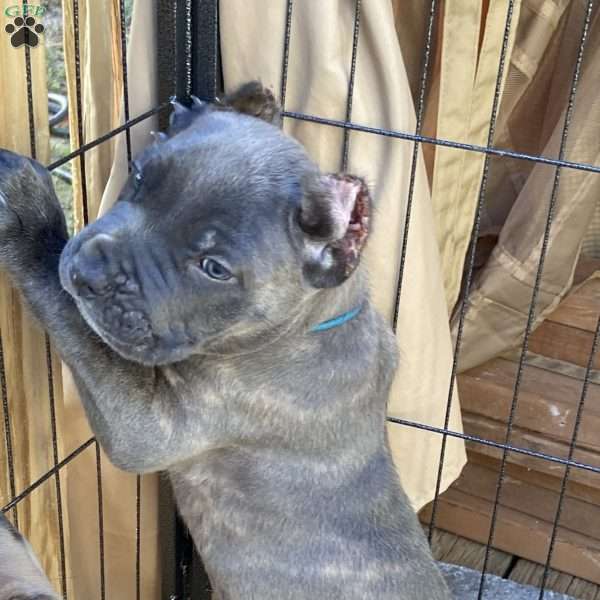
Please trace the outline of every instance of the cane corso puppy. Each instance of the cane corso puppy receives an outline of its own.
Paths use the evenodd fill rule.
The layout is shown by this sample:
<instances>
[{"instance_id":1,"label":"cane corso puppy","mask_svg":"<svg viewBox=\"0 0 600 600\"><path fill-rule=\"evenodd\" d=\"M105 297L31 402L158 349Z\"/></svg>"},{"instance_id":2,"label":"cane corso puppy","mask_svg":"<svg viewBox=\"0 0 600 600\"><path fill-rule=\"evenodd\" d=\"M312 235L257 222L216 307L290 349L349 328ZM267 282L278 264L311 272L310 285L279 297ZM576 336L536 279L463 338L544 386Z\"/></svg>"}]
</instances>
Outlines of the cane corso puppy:
<instances>
[{"instance_id":1,"label":"cane corso puppy","mask_svg":"<svg viewBox=\"0 0 600 600\"><path fill-rule=\"evenodd\" d=\"M213 106L196 101L189 109L176 104L169 132L135 159L128 182L112 210L69 240L48 171L34 161L5 151L0 152L0 262L48 333L73 375L94 432L114 465L135 473L168 472L180 510L204 562L218 600L442 600L450 597L396 473L386 437L386 401L396 366L396 345L390 327L372 307L360 258L372 224L373 206L366 183L357 176L321 173L300 145L279 129L280 112L270 92L253 82ZM0 587L22 567L18 556L8 574L0 568ZM21 544L13 537L4 535L0 543Z\"/></svg>"}]
</instances>

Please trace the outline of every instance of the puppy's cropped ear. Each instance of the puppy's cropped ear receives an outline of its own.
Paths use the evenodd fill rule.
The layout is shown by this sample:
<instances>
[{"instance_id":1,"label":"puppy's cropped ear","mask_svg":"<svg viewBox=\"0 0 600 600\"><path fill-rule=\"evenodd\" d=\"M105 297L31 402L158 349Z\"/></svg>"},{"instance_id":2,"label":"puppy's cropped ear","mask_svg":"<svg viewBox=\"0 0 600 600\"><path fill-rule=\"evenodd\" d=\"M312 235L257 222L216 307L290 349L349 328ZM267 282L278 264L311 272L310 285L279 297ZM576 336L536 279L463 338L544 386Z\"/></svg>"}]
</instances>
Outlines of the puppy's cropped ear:
<instances>
[{"instance_id":1,"label":"puppy's cropped ear","mask_svg":"<svg viewBox=\"0 0 600 600\"><path fill-rule=\"evenodd\" d=\"M207 103L192 95L188 106L174 99L171 101L172 107L169 123L168 137L171 137L189 127L196 118L209 111L215 110L226 111L233 111L255 117L277 126L281 125L281 110L272 92L256 80L243 85L232 93L218 99L213 103Z\"/></svg>"},{"instance_id":2,"label":"puppy's cropped ear","mask_svg":"<svg viewBox=\"0 0 600 600\"><path fill-rule=\"evenodd\" d=\"M163 138L159 136L156 140L159 144L166 138L171 137L189 127L194 120L199 116L203 114L210 109L210 105L194 96L191 96L191 101L189 107L175 99L171 100L172 111L169 120L169 124L168 135Z\"/></svg>"},{"instance_id":3,"label":"puppy's cropped ear","mask_svg":"<svg viewBox=\"0 0 600 600\"><path fill-rule=\"evenodd\" d=\"M371 198L366 183L360 178L350 175L339 175L329 174L316 177L306 184L298 220L301 229L305 235L305 251L304 276L313 287L325 288L338 286L348 279L358 266L361 254L368 237L371 217Z\"/></svg>"},{"instance_id":4,"label":"puppy's cropped ear","mask_svg":"<svg viewBox=\"0 0 600 600\"><path fill-rule=\"evenodd\" d=\"M281 122L281 109L272 91L265 87L258 81L251 81L243 85L235 91L225 96L220 102L221 106L232 109L237 112L252 116L268 122L274 125L279 126Z\"/></svg>"}]
</instances>

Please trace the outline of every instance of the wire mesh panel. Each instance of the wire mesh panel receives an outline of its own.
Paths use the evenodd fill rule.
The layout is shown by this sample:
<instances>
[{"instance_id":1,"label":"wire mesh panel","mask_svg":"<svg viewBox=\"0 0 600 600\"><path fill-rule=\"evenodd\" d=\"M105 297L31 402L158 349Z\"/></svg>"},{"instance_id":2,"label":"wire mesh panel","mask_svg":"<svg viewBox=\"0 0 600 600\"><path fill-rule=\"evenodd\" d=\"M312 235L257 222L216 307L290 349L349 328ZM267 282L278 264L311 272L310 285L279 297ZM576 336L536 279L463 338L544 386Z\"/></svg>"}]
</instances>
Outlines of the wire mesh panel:
<instances>
[{"instance_id":1,"label":"wire mesh panel","mask_svg":"<svg viewBox=\"0 0 600 600\"><path fill-rule=\"evenodd\" d=\"M412 155L395 308L392 326L396 329L401 305L418 159L420 147L447 148L481 154L484 158L470 244L465 259L460 296L454 315L455 330L452 367L448 375L448 395L443 427L439 427L396 417L389 417L389 421L399 426L415 428L438 434L443 439L437 468L437 481L434 499L429 508L428 531L430 543L436 528L447 438L456 438L500 452L500 460L483 560L478 598L484 597L491 552L496 543L499 526L498 519L509 456L514 454L544 461L562 471L557 503L554 508L551 531L547 538L542 576L539 587L539 597L543 598L547 586L569 478L574 468L597 476L600 472L600 466L575 459L578 435L584 415L584 407L594 369L598 340L598 326L593 335L593 340L581 380L581 392L566 453L554 454L535 447L515 442L513 434L522 383L529 356L528 348L532 333L540 318L539 292L543 285L544 270L562 172L566 169L596 174L600 173L600 164L570 160L567 150L570 124L577 106L577 93L594 7L593 0L585 2L584 17L579 23L577 54L571 68L570 86L558 152L554 157L496 145L495 137L503 91L507 76L509 47L517 25L516 7L519 3L511 0L506 3L501 45L485 145L464 142L459 139L447 139L424 134L425 100L429 90L432 65L440 39L435 30L440 27L442 7L436 0L427 3L427 19L419 79L418 92L415 96L416 126L415 131L404 131L362 124L352 120L353 98L355 84L363 4L360 0L355 0L352 50L348 58L348 87L345 119L339 120L317 114L307 114L287 109L287 93L292 46L295 4L292 0L286 0L281 80L279 95L285 119L312 123L319 126L343 129L340 167L347 168L353 132L393 138L412 143ZM465 323L470 307L470 296L476 275L478 250L477 242L482 230L482 210L488 200L489 179L496 160L513 160L548 166L553 169L553 183L550 197L539 200L546 203L546 222L518 358L516 374L512 384L512 394L503 440L492 439L449 428L450 414L459 366ZM213 37L192 40L192 44L212 45L218 53L218 43ZM200 3L207 12L207 19L213 20L216 10L210 3Z\"/></svg>"},{"instance_id":2,"label":"wire mesh panel","mask_svg":"<svg viewBox=\"0 0 600 600\"><path fill-rule=\"evenodd\" d=\"M442 427L393 416L388 417L393 426L420 429L440 436L441 441L434 498L429 508L428 537L432 543L439 517L447 440L457 439L498 452L500 457L491 505L478 597L484 598L491 554L501 533L499 517L510 458L515 455L543 461L560 472L560 483L546 548L538 598L543 598L547 588L569 483L576 471L600 477L600 466L579 458L577 450L590 388L595 376L600 326L599 316L582 375L580 392L566 449L562 454L514 441L515 425L533 331L540 320L540 295L544 290L544 274L561 183L564 172L600 174L600 164L571 160L568 149L583 65L589 45L590 30L596 6L594 0L585 1L556 156L543 155L525 150L497 146L496 136L503 94L507 82L508 56L517 21L518 0L507 0L498 62L484 144L471 143L426 134L426 100L431 88L431 75L439 48L443 3L438 0L428 1L415 105L416 127L410 131L367 125L353 120L360 40L365 33L363 0L353 0L352 44L347 60L348 78L343 119L288 110L289 67L293 57L295 0L278 0L286 5L279 95L284 119L342 130L339 165L343 171L348 167L354 136L360 134L394 139L412 146L394 310L390 325L397 331L403 299L419 157L424 148L446 148L483 156L470 244L465 258L459 299L454 308L455 333L452 361ZM482 215L489 198L490 183L497 161L510 161L546 166L552 173L551 194L538 201L546 203L546 218L529 303L503 436L499 439L451 429L450 418L476 274L478 243L482 230ZM126 0L116 0L119 40L117 61L120 65L123 123L92 139L86 138L83 95L80 0L68 0L74 48L74 100L71 132L76 148L51 161L48 168L57 175L69 164L81 187L82 225L90 221L87 154L123 135L127 162L131 162L133 151L131 128L157 115L164 128L171 95L188 104L192 94L211 102L223 88L219 31L219 5L217 0L161 0L158 4L158 40L159 104L134 117L130 105ZM1 507L18 527L20 503L46 484L54 486L59 553L59 589L65 598L69 598L68 569L64 512L64 485L60 473L85 453L93 453L96 470L97 504L96 508L99 586L97 598L109 598L106 570L105 537L105 506L103 494L103 460L98 443L92 437L61 458L56 411L56 383L60 370L49 341L45 337L51 440L52 468L23 489L18 489L14 456L15 428L11 408L20 399L11 397L7 383L6 336L0 338L0 385L10 501ZM167 583L162 587L168 596L179 599L211 597L208 582L185 526L171 515L165 521L168 535L175 535L175 546L164 545L172 555L162 557ZM135 549L133 577L136 598L142 598L141 572L144 559L142 541L143 483L138 476L135 497ZM36 124L33 107L35 94L29 46L23 52L29 110L30 154L36 158Z\"/></svg>"},{"instance_id":3,"label":"wire mesh panel","mask_svg":"<svg viewBox=\"0 0 600 600\"><path fill-rule=\"evenodd\" d=\"M24 48L15 48L12 58L17 61L22 60L26 81L29 129L25 133L29 140L29 155L47 163L70 221L74 201L82 215L80 226L85 226L92 218L88 188L89 173L87 155L103 145L113 145L122 133L124 140L128 164L132 157L131 128L166 110L169 105L168 99L147 111L132 117L129 104L127 45L132 5L131 0L119 0L93 5L83 0L66 0L61 4L55 1L48 3L48 7L38 7L40 19L45 13L50 90L57 85L63 89L49 97L60 104L66 92L65 85L66 55L72 43L73 93L68 111L71 130L58 127L52 132L58 137L70 137L72 151L63 144L52 143L52 158L48 162L38 153L39 125L35 107L45 98L46 90L34 80L32 72L32 57L38 58L43 49L24 44ZM70 449L61 437L66 432L58 426L58 403L63 411L63 383L60 364L51 347L49 337L45 336L45 347L51 442L50 448L52 467L40 476L36 473L28 485L19 489L16 472L17 464L14 447L25 427L14 420L23 413L17 409L23 401L7 383L8 363L4 360L6 347L12 347L19 333L4 329L0 342L0 383L2 394L2 410L8 478L8 502L0 507L18 527L24 524L20 514L23 509L27 521L37 518L24 503L49 485L54 487L53 505L57 519L59 577L54 583L64 598L79 596L105 598L110 597L110 583L107 578L106 551L104 480L103 473L106 467L99 444L92 437ZM107 10L108 22L114 16L112 23L115 42L110 59L119 63L122 80L112 84L122 91L120 105L112 110L121 115L122 124L94 137L91 133L94 129L84 111L84 60L90 60L90 45L88 37L83 44L82 29L90 25L82 20L82 12L90 19L90 9ZM95 463L96 525L89 530L97 529L97 540L87 539L86 546L97 547L98 562L96 567L89 566L88 572L97 571L98 588L76 593L72 581L80 575L73 571L72 558L85 548L76 547L74 531L68 532L64 498L67 490L64 474L85 456ZM137 477L135 496L134 522L130 525L135 531L135 554L132 558L131 586L137 599L142 598L141 573L143 560L141 520L144 504L142 479ZM74 200L71 187L78 176L79 200ZM60 124L67 116L66 108L51 126ZM176 2L168 2L165 9L175 14ZM55 55L51 37L58 40L59 56ZM61 37L61 21L65 28L64 48ZM46 525L35 521L34 526L41 531ZM97 175L96 163L92 162L93 176ZM30 10L24 2L23 11ZM71 507L76 500L69 498ZM32 446L37 440L28 440ZM32 456L39 450L35 446Z\"/></svg>"}]
</instances>

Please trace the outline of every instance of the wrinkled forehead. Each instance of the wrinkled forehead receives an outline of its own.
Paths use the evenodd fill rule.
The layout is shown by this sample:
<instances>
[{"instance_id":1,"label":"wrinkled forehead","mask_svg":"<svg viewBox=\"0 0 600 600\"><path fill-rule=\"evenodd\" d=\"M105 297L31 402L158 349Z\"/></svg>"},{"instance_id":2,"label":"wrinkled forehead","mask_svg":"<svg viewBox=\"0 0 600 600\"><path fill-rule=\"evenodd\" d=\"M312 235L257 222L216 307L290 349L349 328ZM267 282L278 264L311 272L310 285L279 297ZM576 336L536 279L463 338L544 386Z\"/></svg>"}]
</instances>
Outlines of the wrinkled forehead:
<instances>
[{"instance_id":1,"label":"wrinkled forehead","mask_svg":"<svg viewBox=\"0 0 600 600\"><path fill-rule=\"evenodd\" d=\"M246 213L277 210L286 202L297 205L301 198L303 181L317 170L300 145L273 126L256 119L233 113L220 113L216 112L199 118L190 127L163 143L150 149L137 159L145 179L153 189L167 190L174 201L176 196L179 210L187 212L189 208L213 210L218 208L231 217L241 211Z\"/></svg>"},{"instance_id":2,"label":"wrinkled forehead","mask_svg":"<svg viewBox=\"0 0 600 600\"><path fill-rule=\"evenodd\" d=\"M189 128L159 145L152 147L136 158L136 168L144 175L141 190L136 196L147 218L151 217L154 229L178 237L184 243L199 236L206 236L206 243L227 239L237 246L256 246L268 239L274 240L287 234L290 213L298 209L302 200L303 183L316 169L300 145L274 127L259 120L230 113L218 113L199 119Z\"/></svg>"}]
</instances>

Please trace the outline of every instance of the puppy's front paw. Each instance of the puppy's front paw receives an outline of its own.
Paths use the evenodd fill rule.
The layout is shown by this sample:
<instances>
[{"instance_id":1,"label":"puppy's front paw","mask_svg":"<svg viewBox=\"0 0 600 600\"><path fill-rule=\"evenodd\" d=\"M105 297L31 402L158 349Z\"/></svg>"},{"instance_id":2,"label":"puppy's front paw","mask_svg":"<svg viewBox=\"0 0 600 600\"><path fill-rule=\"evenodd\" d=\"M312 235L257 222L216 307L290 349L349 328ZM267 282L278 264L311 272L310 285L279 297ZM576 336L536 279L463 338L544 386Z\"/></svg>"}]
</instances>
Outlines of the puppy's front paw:
<instances>
[{"instance_id":1,"label":"puppy's front paw","mask_svg":"<svg viewBox=\"0 0 600 600\"><path fill-rule=\"evenodd\" d=\"M53 189L50 175L46 169L34 160L0 148L0 265L10 270L17 268L27 259L40 260L47 254L59 254L68 237L63 213Z\"/></svg>"}]
</instances>

